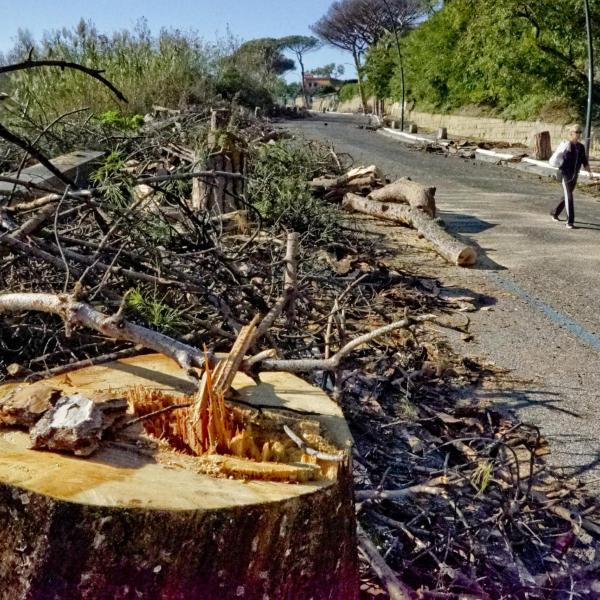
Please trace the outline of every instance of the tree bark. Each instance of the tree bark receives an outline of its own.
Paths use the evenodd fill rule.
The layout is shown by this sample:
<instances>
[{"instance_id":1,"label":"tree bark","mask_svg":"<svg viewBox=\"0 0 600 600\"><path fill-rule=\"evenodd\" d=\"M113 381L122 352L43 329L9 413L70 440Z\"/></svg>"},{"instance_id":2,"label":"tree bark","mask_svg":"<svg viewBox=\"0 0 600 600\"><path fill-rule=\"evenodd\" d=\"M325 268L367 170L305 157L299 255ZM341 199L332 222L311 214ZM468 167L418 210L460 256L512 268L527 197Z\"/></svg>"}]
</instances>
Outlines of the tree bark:
<instances>
[{"instance_id":1,"label":"tree bark","mask_svg":"<svg viewBox=\"0 0 600 600\"><path fill-rule=\"evenodd\" d=\"M23 432L0 430L0 591L1 598L59 598L63 600L153 599L170 600L296 598L355 600L359 597L356 540L350 459L350 435L341 412L323 393L294 376L264 373L264 383L258 386L241 374L234 382L242 401L262 406L265 414L289 408L314 414L336 446L345 448L343 462L334 464L333 478L296 484L281 482L219 478L200 473L188 462L196 459L169 452L166 461L164 446L143 446L144 452L136 451L143 438L136 437L102 446L92 460L28 449L29 437ZM49 386L82 392L142 387L173 394L189 393L189 385L174 362L161 356L149 355L85 369L46 381ZM0 396L9 386L0 386Z\"/></svg>"},{"instance_id":2,"label":"tree bark","mask_svg":"<svg viewBox=\"0 0 600 600\"><path fill-rule=\"evenodd\" d=\"M380 218L404 224L413 227L429 241L437 253L451 263L460 266L472 266L477 261L477 254L474 248L461 242L449 234L434 220L422 211L401 205L379 202L352 194L346 194L342 206L347 209L352 210Z\"/></svg>"},{"instance_id":3,"label":"tree bark","mask_svg":"<svg viewBox=\"0 0 600 600\"><path fill-rule=\"evenodd\" d=\"M388 202L407 203L413 208L421 210L433 218L436 214L436 209L435 196L436 188L423 186L406 178L402 178L368 194L370 199L381 202Z\"/></svg>"}]
</instances>

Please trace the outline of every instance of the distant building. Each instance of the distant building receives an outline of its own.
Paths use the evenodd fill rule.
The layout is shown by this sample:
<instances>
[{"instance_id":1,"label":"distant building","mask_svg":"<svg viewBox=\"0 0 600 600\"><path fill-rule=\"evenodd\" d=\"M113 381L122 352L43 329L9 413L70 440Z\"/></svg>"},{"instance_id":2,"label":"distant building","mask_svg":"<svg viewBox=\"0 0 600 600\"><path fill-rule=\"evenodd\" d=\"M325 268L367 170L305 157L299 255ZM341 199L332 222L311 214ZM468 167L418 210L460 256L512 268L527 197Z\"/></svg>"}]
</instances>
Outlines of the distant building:
<instances>
[{"instance_id":1,"label":"distant building","mask_svg":"<svg viewBox=\"0 0 600 600\"><path fill-rule=\"evenodd\" d=\"M332 87L338 89L341 82L338 80L330 77L316 76L311 73L305 73L304 78L304 87L306 91L310 93L314 92L319 89Z\"/></svg>"}]
</instances>

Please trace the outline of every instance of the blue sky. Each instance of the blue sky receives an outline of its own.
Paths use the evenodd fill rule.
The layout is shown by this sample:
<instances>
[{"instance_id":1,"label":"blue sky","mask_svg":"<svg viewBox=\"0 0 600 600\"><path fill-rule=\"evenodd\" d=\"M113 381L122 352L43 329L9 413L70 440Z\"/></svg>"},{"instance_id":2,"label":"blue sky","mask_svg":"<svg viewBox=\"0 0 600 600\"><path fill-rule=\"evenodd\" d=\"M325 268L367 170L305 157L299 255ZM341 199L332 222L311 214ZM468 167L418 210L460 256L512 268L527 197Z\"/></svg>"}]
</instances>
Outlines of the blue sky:
<instances>
[{"instance_id":1,"label":"blue sky","mask_svg":"<svg viewBox=\"0 0 600 600\"><path fill-rule=\"evenodd\" d=\"M37 39L46 31L75 25L81 17L92 20L101 32L132 27L140 17L145 17L151 29L156 31L163 27L197 31L208 41L224 36L228 27L233 35L246 40L258 37L278 37L294 34L310 34L309 26L325 13L332 0L263 0L259 1L243 0L96 0L88 1L66 0L13 0L0 3L0 51L5 51L11 47L19 28L29 29ZM344 64L347 77L353 77L354 70L350 64L352 58L350 54L327 47L306 56L306 65L308 69L332 62ZM291 81L298 79L298 74L293 72L287 78Z\"/></svg>"}]
</instances>

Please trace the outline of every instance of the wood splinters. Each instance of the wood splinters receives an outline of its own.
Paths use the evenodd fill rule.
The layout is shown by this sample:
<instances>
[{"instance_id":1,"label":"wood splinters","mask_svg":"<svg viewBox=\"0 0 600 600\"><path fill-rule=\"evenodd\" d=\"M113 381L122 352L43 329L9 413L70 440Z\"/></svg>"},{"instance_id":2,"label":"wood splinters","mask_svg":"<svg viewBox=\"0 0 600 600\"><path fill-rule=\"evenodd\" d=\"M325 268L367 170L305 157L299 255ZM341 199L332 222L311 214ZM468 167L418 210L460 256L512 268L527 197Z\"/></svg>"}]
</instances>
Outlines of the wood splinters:
<instances>
[{"instance_id":1,"label":"wood splinters","mask_svg":"<svg viewBox=\"0 0 600 600\"><path fill-rule=\"evenodd\" d=\"M208 470L216 468L220 473L237 478L295 483L302 483L319 479L321 475L321 470L317 465L303 464L291 464L267 462L257 462L235 457L217 455L203 456L202 463Z\"/></svg>"}]
</instances>

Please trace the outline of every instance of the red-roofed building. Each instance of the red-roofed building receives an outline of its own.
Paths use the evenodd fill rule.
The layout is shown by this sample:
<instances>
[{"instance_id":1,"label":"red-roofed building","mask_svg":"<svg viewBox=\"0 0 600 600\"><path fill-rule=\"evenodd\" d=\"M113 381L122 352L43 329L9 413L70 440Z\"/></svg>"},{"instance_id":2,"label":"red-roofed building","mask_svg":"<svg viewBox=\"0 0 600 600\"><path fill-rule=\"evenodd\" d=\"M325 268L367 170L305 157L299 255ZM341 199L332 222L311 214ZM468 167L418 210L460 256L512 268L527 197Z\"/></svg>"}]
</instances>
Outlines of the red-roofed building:
<instances>
[{"instance_id":1,"label":"red-roofed building","mask_svg":"<svg viewBox=\"0 0 600 600\"><path fill-rule=\"evenodd\" d=\"M318 89L329 87L339 87L339 81L330 77L316 76L311 73L306 73L304 76L304 85L305 89L308 93L312 93Z\"/></svg>"}]
</instances>

